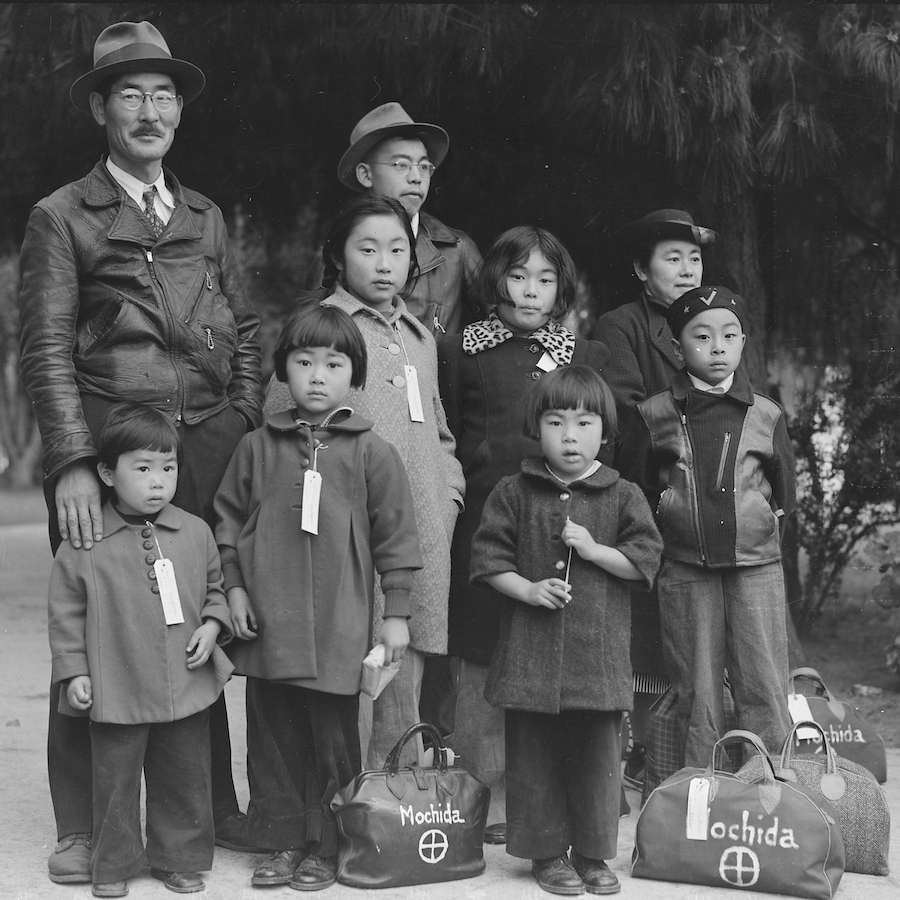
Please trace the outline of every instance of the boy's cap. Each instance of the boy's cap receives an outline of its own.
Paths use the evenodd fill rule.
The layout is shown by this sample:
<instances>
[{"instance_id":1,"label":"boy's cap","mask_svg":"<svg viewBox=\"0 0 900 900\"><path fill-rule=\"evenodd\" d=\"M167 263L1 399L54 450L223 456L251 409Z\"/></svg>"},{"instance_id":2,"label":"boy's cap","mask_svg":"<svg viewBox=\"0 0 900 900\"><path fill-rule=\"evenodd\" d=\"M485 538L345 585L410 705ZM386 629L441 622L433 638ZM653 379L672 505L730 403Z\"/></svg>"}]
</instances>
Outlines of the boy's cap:
<instances>
[{"instance_id":1,"label":"boy's cap","mask_svg":"<svg viewBox=\"0 0 900 900\"><path fill-rule=\"evenodd\" d=\"M666 312L666 317L673 336L678 338L687 323L702 312L709 309L722 308L731 310L737 317L743 328L746 318L746 306L742 298L727 288L720 286L702 286L688 291L670 305Z\"/></svg>"}]
</instances>

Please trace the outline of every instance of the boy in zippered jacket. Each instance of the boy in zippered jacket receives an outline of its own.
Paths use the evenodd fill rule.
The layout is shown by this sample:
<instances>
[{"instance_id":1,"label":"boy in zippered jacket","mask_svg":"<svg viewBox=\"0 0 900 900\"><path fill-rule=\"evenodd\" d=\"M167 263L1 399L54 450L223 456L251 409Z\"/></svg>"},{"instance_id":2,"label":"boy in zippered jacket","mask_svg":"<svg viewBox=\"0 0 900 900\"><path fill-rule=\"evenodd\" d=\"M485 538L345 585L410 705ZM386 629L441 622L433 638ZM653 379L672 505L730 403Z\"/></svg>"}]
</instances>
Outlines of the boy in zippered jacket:
<instances>
[{"instance_id":1,"label":"boy in zippered jacket","mask_svg":"<svg viewBox=\"0 0 900 900\"><path fill-rule=\"evenodd\" d=\"M623 475L644 487L664 541L663 560L658 577L664 661L677 698L679 744L686 766L707 766L714 742L724 733L723 676L728 669L740 727L758 733L772 752L779 747L789 728L787 704L788 661L784 587L780 543L783 517L790 513L795 497L794 461L783 408L769 398L755 392L739 365L745 341L746 308L742 298L723 287L706 286L689 290L666 310L676 354L684 365L669 388L638 404L641 423L631 448L622 453Z\"/></svg>"}]
</instances>

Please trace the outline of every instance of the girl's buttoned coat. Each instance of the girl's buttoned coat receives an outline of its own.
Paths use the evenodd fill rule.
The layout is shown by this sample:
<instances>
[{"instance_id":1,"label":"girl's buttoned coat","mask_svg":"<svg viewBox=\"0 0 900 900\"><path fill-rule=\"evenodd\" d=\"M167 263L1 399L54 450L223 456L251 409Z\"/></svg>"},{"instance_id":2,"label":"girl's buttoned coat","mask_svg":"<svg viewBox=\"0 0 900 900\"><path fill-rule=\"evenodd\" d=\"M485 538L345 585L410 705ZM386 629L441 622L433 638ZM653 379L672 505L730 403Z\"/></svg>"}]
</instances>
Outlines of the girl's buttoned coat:
<instances>
[{"instance_id":1,"label":"girl's buttoned coat","mask_svg":"<svg viewBox=\"0 0 900 900\"><path fill-rule=\"evenodd\" d=\"M462 465L466 481L466 507L459 518L453 540L449 619L449 653L486 666L490 662L499 631L501 595L484 583L470 583L469 574L472 540L479 526L486 499L501 478L517 473L524 458L540 456L540 445L523 434L525 399L543 374L537 365L544 353L543 345L531 338L514 337L494 347L472 354L462 351L462 335L448 335L438 340L440 390L449 425L457 441L456 455ZM607 349L597 341L576 341L572 365L586 365L603 375Z\"/></svg>"},{"instance_id":2,"label":"girl's buttoned coat","mask_svg":"<svg viewBox=\"0 0 900 900\"><path fill-rule=\"evenodd\" d=\"M358 692L362 662L371 646L374 573L421 568L411 490L397 451L372 431L372 423L354 413L312 433L308 426L296 423L290 411L268 415L266 425L241 439L214 501L218 520L216 535L222 555L227 587L245 586L258 621L258 637L251 641L235 640L228 649L239 674L285 682L316 691L347 695ZM314 462L322 478L317 535L302 530L303 477ZM405 602L387 614L405 616L409 606Z\"/></svg>"},{"instance_id":3,"label":"girl's buttoned coat","mask_svg":"<svg viewBox=\"0 0 900 900\"><path fill-rule=\"evenodd\" d=\"M432 336L407 310L402 300L395 296L393 308L386 318L338 286L332 295L323 300L321 305L338 307L349 314L363 335L368 353L368 370L365 388L351 390L346 402L358 413L374 423L374 432L395 446L406 469L413 495L423 568L415 574L411 598L410 647L426 654L446 654L451 540L465 489L463 471L455 455L455 441L447 423L438 388L436 345ZM408 405L405 371L407 361L416 368L425 422L411 422ZM273 380L265 403L267 414L294 406L286 385ZM384 610L384 596L376 585L375 622L380 621Z\"/></svg>"},{"instance_id":4,"label":"girl's buttoned coat","mask_svg":"<svg viewBox=\"0 0 900 900\"><path fill-rule=\"evenodd\" d=\"M560 537L567 517L588 529L595 542L617 548L637 567L647 585L654 581L663 545L644 496L636 486L620 478L615 470L604 465L587 478L565 485L548 472L542 459L525 459L518 474L502 479L489 497L473 543L471 579L512 571L533 582L555 577L565 579L568 564L572 599L564 608L551 610L504 597L497 647L490 668L484 696L492 706L551 714L566 710L626 710L632 706L632 672L629 653L630 615L628 583L571 553Z\"/></svg>"},{"instance_id":5,"label":"girl's buttoned coat","mask_svg":"<svg viewBox=\"0 0 900 900\"><path fill-rule=\"evenodd\" d=\"M212 533L204 521L170 504L160 511L152 528L127 523L110 502L103 506L103 538L90 549L75 549L64 540L52 564L49 592L49 633L52 655L52 679L55 684L83 674L91 677L93 700L89 713L93 721L122 724L162 723L184 719L210 706L218 697L234 668L218 644L209 660L198 669L188 670L186 649L192 635L206 618L221 622L220 644L231 635L230 615L224 593L220 558ZM159 593L154 591L153 561L161 555L172 562L185 623L166 625Z\"/></svg>"}]
</instances>

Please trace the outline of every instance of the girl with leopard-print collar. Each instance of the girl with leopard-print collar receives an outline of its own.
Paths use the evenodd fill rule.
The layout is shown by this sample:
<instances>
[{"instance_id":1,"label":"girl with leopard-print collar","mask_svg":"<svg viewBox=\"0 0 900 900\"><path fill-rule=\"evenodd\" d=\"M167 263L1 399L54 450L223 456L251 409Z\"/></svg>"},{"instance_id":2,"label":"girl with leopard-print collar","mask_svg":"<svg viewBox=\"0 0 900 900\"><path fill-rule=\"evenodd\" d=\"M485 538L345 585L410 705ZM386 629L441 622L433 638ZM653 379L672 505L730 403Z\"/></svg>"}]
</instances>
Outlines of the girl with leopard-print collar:
<instances>
[{"instance_id":1,"label":"girl with leopard-print collar","mask_svg":"<svg viewBox=\"0 0 900 900\"><path fill-rule=\"evenodd\" d=\"M496 799L505 769L503 712L486 705L482 692L499 630L501 596L485 583L469 584L471 545L488 495L502 477L516 473L524 458L541 455L539 446L523 434L524 400L543 374L572 363L587 365L600 373L606 362L607 349L598 341L581 341L561 322L574 307L578 276L570 254L555 236L542 228L519 226L502 233L487 251L475 281L480 301L490 312L487 318L469 325L459 334L438 338L440 393L467 482L466 506L457 523L452 550L448 653L459 658L454 748L466 761L466 766L491 788ZM488 839L503 841L503 828L488 826ZM491 818L503 818L502 808L492 810Z\"/></svg>"}]
</instances>

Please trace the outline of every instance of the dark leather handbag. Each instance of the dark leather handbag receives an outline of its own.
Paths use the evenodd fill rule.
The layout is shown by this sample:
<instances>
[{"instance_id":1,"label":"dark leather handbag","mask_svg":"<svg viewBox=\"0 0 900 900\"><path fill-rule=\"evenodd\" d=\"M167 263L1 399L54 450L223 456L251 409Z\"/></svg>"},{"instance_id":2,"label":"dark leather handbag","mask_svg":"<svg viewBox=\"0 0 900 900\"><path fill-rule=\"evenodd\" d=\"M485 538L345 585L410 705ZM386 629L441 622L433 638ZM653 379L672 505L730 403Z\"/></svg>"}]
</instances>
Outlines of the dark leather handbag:
<instances>
[{"instance_id":1,"label":"dark leather handbag","mask_svg":"<svg viewBox=\"0 0 900 900\"><path fill-rule=\"evenodd\" d=\"M637 877L782 894L825 900L832 899L844 872L844 847L833 810L800 784L776 781L773 765L760 738L748 731L730 731L716 743L708 768L684 768L654 789L638 817L631 873ZM761 783L750 783L733 774L715 769L716 753L727 743L737 740L748 743L760 754L763 776Z\"/></svg>"},{"instance_id":2,"label":"dark leather handbag","mask_svg":"<svg viewBox=\"0 0 900 900\"><path fill-rule=\"evenodd\" d=\"M779 779L796 781L830 802L835 812L845 847L846 871L870 875L885 876L889 874L888 858L890 834L890 811L883 791L869 770L836 754L819 723L809 721L795 725L784 741L776 775ZM814 728L820 734L825 751L822 755L795 755L793 749L796 731L803 728ZM750 781L762 781L764 765L760 757L755 756L736 774Z\"/></svg>"},{"instance_id":3,"label":"dark leather handbag","mask_svg":"<svg viewBox=\"0 0 900 900\"><path fill-rule=\"evenodd\" d=\"M792 692L796 692L805 683L813 688L813 694L804 694L810 715L801 718L811 718L818 723L839 756L863 766L873 774L880 784L886 781L886 760L884 740L849 702L837 699L827 687L818 672L811 668L799 668L791 672ZM793 751L799 754L824 754L824 745L819 735L812 739L803 739L795 735Z\"/></svg>"},{"instance_id":4,"label":"dark leather handbag","mask_svg":"<svg viewBox=\"0 0 900 900\"><path fill-rule=\"evenodd\" d=\"M443 882L476 876L484 871L483 839L491 791L463 767L448 766L447 752L436 729L429 724L419 723L406 731L389 754L383 769L365 771L337 792L331 803L338 824L338 857L337 878L342 884L365 888L383 888ZM400 768L398 762L403 746L419 732L429 738L434 749L435 765L425 768L416 765Z\"/></svg>"}]
</instances>

